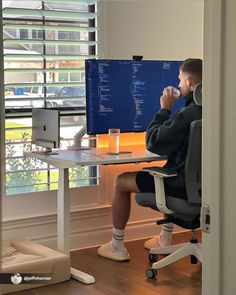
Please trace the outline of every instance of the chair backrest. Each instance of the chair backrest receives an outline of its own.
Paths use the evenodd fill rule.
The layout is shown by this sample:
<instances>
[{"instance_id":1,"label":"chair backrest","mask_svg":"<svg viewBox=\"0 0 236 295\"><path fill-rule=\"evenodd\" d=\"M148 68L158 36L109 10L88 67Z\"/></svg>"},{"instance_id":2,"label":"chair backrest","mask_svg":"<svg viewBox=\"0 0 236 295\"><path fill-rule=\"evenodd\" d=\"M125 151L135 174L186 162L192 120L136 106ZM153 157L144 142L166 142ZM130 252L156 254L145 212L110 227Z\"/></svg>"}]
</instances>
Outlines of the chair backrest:
<instances>
[{"instance_id":1,"label":"chair backrest","mask_svg":"<svg viewBox=\"0 0 236 295\"><path fill-rule=\"evenodd\" d=\"M186 160L185 165L185 182L187 194L187 200L174 197L166 195L166 204L168 208L174 211L172 214L167 214L168 219L172 222L182 227L189 229L195 229L200 227L200 219L199 221L201 206L201 158L202 142L201 133L202 127L202 119L197 121L193 121L190 126L190 130L189 141Z\"/></svg>"},{"instance_id":2,"label":"chair backrest","mask_svg":"<svg viewBox=\"0 0 236 295\"><path fill-rule=\"evenodd\" d=\"M197 121L193 121L190 126L190 130L189 141L186 160L185 165L185 182L188 200L179 199L168 196L166 198L167 207L175 211L172 215L167 214L168 218L172 218L172 222L180 226L185 228L194 229L200 227L200 221L199 219L202 199L201 198L201 171L202 139L202 119Z\"/></svg>"},{"instance_id":3,"label":"chair backrest","mask_svg":"<svg viewBox=\"0 0 236 295\"><path fill-rule=\"evenodd\" d=\"M188 202L191 204L201 204L201 167L202 145L202 120L200 120L191 122L189 142L186 160L185 165L185 181L187 194L188 198Z\"/></svg>"},{"instance_id":4,"label":"chair backrest","mask_svg":"<svg viewBox=\"0 0 236 295\"><path fill-rule=\"evenodd\" d=\"M185 166L185 180L188 199L183 199L174 197L170 195L165 195L165 199L167 207L174 212L170 214L167 214L168 218L172 218L172 222L182 227L187 228L198 228L200 225L199 219L201 207L201 160L202 140L201 136L202 124L202 120L200 120L191 122L190 128L189 141ZM152 209L160 211L160 210L156 205L156 200L155 193L137 193L136 196L136 200L139 205L146 207L151 207Z\"/></svg>"}]
</instances>

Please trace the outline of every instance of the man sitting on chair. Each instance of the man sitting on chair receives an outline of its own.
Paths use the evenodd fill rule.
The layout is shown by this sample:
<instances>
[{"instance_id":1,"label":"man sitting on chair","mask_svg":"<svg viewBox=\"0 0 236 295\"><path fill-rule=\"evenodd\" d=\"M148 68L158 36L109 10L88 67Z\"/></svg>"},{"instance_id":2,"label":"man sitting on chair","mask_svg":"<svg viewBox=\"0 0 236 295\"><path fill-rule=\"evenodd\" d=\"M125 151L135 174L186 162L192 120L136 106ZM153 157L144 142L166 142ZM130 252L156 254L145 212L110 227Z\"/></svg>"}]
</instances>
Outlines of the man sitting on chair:
<instances>
[{"instance_id":1,"label":"man sitting on chair","mask_svg":"<svg viewBox=\"0 0 236 295\"><path fill-rule=\"evenodd\" d=\"M175 197L187 199L184 176L184 168L188 143L190 127L191 121L202 119L202 111L200 106L196 105L193 99L193 91L195 86L202 81L202 59L189 58L182 63L179 69L179 89L181 94L185 99L185 107L181 109L171 116L170 111L177 98L172 88L165 88L160 99L160 104L161 108L152 121L146 131L146 146L149 151L161 155L167 155L168 160L165 166L169 168L173 168L178 171L178 176L164 179L165 189L165 193ZM114 193L112 206L113 222L113 233L111 241L101 246L98 250L99 255L113 260L120 261L130 260L130 256L124 244L124 231L129 218L130 210L131 193L146 192L155 192L154 179L148 172L141 171L137 172L126 172L119 175L116 179L114 185ZM161 234L145 242L144 247L148 249L160 246L166 246L171 244L173 225L172 223L168 223L162 226Z\"/></svg>"}]
</instances>

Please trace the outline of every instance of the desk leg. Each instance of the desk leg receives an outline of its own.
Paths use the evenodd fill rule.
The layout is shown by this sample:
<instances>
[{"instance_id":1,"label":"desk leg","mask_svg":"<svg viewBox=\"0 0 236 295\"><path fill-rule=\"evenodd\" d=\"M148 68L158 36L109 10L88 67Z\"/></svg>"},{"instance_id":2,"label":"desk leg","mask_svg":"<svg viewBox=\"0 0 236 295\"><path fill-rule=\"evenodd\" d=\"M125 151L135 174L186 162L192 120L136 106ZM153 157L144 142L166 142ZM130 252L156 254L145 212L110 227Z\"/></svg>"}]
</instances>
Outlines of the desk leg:
<instances>
[{"instance_id":1,"label":"desk leg","mask_svg":"<svg viewBox=\"0 0 236 295\"><path fill-rule=\"evenodd\" d=\"M64 253L70 256L70 206L69 183L69 168L59 168L59 182L57 199L58 213L57 221L58 223L58 242L57 246L59 251ZM73 278L83 283L88 284L94 283L95 281L94 277L88 274L78 270L74 268L71 268L71 274Z\"/></svg>"},{"instance_id":2,"label":"desk leg","mask_svg":"<svg viewBox=\"0 0 236 295\"><path fill-rule=\"evenodd\" d=\"M69 183L69 169L67 168L64 169L60 168L59 171L59 177L58 194L57 198L58 216L57 224L58 222L58 242L57 246L58 250L68 255L69 255L70 251L70 204Z\"/></svg>"}]
</instances>

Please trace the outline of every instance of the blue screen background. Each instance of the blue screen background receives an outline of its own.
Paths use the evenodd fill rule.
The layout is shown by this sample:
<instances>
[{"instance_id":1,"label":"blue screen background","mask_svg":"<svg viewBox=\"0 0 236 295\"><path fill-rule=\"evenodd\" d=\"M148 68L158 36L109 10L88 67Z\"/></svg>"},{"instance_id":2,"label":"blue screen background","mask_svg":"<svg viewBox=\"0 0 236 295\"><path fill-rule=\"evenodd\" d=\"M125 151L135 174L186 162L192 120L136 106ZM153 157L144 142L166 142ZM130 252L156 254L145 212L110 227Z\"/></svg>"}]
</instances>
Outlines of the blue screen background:
<instances>
[{"instance_id":1,"label":"blue screen background","mask_svg":"<svg viewBox=\"0 0 236 295\"><path fill-rule=\"evenodd\" d=\"M86 60L85 66L86 74L86 104L87 134L99 134L108 133L108 128L118 128L123 132L141 132L145 131L151 121L160 108L160 97L164 88L171 85L177 88L179 83L178 77L179 73L179 67L182 61L167 61L145 60L138 61L132 60ZM172 110L172 113L184 106L184 99L180 98L175 104Z\"/></svg>"}]
</instances>

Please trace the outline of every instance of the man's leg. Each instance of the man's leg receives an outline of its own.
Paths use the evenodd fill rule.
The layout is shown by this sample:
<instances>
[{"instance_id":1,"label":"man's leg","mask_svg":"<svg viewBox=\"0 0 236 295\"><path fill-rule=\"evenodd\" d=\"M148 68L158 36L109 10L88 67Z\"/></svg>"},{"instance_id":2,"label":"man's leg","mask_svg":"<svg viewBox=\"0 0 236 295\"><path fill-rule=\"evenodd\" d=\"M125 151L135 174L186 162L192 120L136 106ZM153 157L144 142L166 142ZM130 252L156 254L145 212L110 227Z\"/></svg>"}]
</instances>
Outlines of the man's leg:
<instances>
[{"instance_id":1,"label":"man's leg","mask_svg":"<svg viewBox=\"0 0 236 295\"><path fill-rule=\"evenodd\" d=\"M147 249L155 248L159 246L166 246L171 244L172 235L173 227L174 227L173 223L168 223L163 225L162 229L159 235L154 237L153 238L148 240L144 243L144 247ZM136 180L137 184L137 185L140 191L143 192L155 192L155 187L154 180L153 176L146 172L142 171L137 174ZM165 214L163 214L163 218L165 219L166 218ZM155 202L155 199L151 201Z\"/></svg>"},{"instance_id":2,"label":"man's leg","mask_svg":"<svg viewBox=\"0 0 236 295\"><path fill-rule=\"evenodd\" d=\"M127 251L124 244L124 231L129 218L130 213L131 193L136 193L140 192L140 191L136 183L137 172L125 172L118 176L117 177L114 183L114 191L112 207L113 221L113 230L112 241L105 244L98 249L98 254L101 256L112 259L112 260L121 261L129 260L130 256ZM164 225L159 236L153 238L145 242L145 248L153 248L159 246L157 245L163 246L171 243L172 232L173 228L173 224L166 224L167 228L167 231Z\"/></svg>"},{"instance_id":3,"label":"man's leg","mask_svg":"<svg viewBox=\"0 0 236 295\"><path fill-rule=\"evenodd\" d=\"M130 257L125 247L124 242L124 231L129 218L130 213L131 193L139 192L136 182L136 178L137 172L125 172L118 176L117 177L114 183L114 191L112 207L113 221L113 232L112 241L102 246L98 250L98 254L104 257L119 261L129 260Z\"/></svg>"},{"instance_id":4,"label":"man's leg","mask_svg":"<svg viewBox=\"0 0 236 295\"><path fill-rule=\"evenodd\" d=\"M114 183L114 192L112 206L113 221L113 225L115 228L123 230L125 227L128 221L130 213L131 193L135 193L139 192L139 190L136 183L136 178L137 172L127 172L120 174L116 179Z\"/></svg>"},{"instance_id":5,"label":"man's leg","mask_svg":"<svg viewBox=\"0 0 236 295\"><path fill-rule=\"evenodd\" d=\"M150 250L148 249L159 247L167 246L171 244L173 228L174 228L174 224L172 223L167 223L163 225L161 231L159 235L152 238L148 240L144 243L144 248ZM165 214L163 214L163 218L165 219L166 218Z\"/></svg>"}]
</instances>

